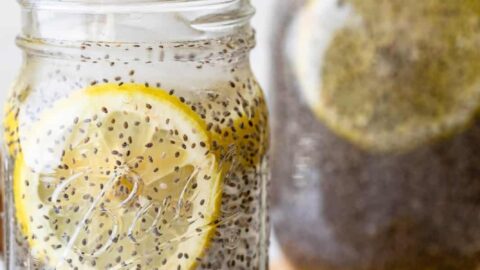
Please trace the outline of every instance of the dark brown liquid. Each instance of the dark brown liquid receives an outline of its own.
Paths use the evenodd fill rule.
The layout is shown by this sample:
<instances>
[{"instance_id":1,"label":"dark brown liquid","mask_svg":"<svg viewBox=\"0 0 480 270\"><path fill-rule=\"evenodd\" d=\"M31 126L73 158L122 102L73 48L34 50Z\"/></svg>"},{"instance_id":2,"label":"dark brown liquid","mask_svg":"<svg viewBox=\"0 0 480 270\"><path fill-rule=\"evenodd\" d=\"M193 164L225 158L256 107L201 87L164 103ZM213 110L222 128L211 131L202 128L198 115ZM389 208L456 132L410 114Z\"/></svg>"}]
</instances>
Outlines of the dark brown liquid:
<instances>
[{"instance_id":1,"label":"dark brown liquid","mask_svg":"<svg viewBox=\"0 0 480 270\"><path fill-rule=\"evenodd\" d=\"M475 123L465 131L442 141L422 146L403 154L372 154L360 149L334 134L320 122L300 99L298 87L282 53L286 27L294 10L303 3L291 0L280 7L277 13L282 19L278 26L274 40L276 89L274 142L272 195L274 207L272 217L277 235L286 255L300 269L311 270L475 270L480 264L480 122Z\"/></svg>"}]
</instances>

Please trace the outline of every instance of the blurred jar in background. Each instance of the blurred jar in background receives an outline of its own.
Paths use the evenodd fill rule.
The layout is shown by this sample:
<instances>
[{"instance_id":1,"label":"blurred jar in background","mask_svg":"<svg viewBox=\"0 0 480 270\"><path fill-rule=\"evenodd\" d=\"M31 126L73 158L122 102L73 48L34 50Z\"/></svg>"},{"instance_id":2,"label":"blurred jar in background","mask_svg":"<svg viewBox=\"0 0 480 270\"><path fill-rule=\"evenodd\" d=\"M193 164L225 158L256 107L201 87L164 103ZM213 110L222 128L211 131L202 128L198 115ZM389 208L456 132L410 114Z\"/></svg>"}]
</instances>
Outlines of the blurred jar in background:
<instances>
[{"instance_id":1,"label":"blurred jar in background","mask_svg":"<svg viewBox=\"0 0 480 270\"><path fill-rule=\"evenodd\" d=\"M480 123L478 116L480 103L480 2L472 0L456 1L432 0L327 0L307 1L289 0L277 6L278 21L274 42L275 113L273 167L273 220L279 240L288 258L302 270L471 270L480 268Z\"/></svg>"}]
</instances>

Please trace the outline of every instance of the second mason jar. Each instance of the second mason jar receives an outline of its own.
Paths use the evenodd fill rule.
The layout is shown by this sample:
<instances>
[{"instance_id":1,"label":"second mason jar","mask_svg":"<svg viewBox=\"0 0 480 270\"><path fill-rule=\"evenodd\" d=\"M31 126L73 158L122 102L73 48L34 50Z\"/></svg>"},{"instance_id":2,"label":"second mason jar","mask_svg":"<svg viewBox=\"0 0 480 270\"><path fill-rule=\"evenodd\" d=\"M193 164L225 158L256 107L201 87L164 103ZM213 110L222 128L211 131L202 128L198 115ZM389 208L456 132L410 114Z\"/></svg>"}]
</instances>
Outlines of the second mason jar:
<instances>
[{"instance_id":1,"label":"second mason jar","mask_svg":"<svg viewBox=\"0 0 480 270\"><path fill-rule=\"evenodd\" d=\"M272 217L279 240L290 260L302 270L473 270L480 268L480 127L479 116L480 98L480 1L406 0L324 0L302 1L290 0L277 7L277 29L274 41L275 121L273 160L273 187L274 207Z\"/></svg>"},{"instance_id":2,"label":"second mason jar","mask_svg":"<svg viewBox=\"0 0 480 270\"><path fill-rule=\"evenodd\" d=\"M17 42L24 51L25 61L8 99L4 124L6 145L7 257L8 269L156 269L171 270L208 269L266 269L268 232L266 213L267 166L265 160L268 143L267 112L262 92L251 72L248 53L254 44L254 34L248 23L253 11L248 1L51 1L21 1L24 28Z\"/></svg>"}]
</instances>

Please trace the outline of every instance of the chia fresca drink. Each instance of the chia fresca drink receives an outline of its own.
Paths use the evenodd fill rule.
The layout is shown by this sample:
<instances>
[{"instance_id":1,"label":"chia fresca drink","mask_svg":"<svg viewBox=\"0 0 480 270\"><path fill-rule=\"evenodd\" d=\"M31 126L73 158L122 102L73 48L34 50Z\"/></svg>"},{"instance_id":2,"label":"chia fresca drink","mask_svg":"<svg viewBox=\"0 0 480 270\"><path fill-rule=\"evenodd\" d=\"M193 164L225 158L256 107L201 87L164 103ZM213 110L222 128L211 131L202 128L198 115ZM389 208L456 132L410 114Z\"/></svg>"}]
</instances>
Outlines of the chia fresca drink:
<instances>
[{"instance_id":1,"label":"chia fresca drink","mask_svg":"<svg viewBox=\"0 0 480 270\"><path fill-rule=\"evenodd\" d=\"M99 1L93 0L55 1L21 1L24 26L17 42L25 53L24 65L9 95L4 122L7 216L7 269L103 270L108 269L181 270L204 269L267 269L268 223L266 209L268 118L262 91L251 72L249 54L255 39L249 21L254 11L249 1L165 1Z\"/></svg>"},{"instance_id":2,"label":"chia fresca drink","mask_svg":"<svg viewBox=\"0 0 480 270\"><path fill-rule=\"evenodd\" d=\"M480 100L480 1L406 0L330 0L298 1L290 0L276 6L277 17L275 34L272 40L274 96L274 134L272 195L274 207L272 217L279 240L289 260L303 270L472 270L480 268L480 125L478 121Z\"/></svg>"}]
</instances>

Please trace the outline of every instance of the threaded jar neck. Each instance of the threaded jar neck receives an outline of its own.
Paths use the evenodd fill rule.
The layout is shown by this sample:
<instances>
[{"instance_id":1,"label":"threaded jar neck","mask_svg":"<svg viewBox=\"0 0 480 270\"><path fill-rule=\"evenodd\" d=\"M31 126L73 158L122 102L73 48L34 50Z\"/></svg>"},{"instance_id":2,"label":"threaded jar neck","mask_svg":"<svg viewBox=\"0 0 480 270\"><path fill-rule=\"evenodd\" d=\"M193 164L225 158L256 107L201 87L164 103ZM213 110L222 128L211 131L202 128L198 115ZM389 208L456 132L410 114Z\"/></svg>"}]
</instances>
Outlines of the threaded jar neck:
<instances>
[{"instance_id":1,"label":"threaded jar neck","mask_svg":"<svg viewBox=\"0 0 480 270\"><path fill-rule=\"evenodd\" d=\"M18 39L18 44L24 49L33 53L55 55L57 51L63 47L69 47L70 53L79 53L76 49L83 47L87 44L102 44L113 48L119 44L142 44L146 47L175 47L185 44L210 44L240 42L237 48L239 52L248 52L254 45L254 33L250 26L250 20L254 13L254 9L248 0L74 0L19 0L22 7L22 31Z\"/></svg>"},{"instance_id":2,"label":"threaded jar neck","mask_svg":"<svg viewBox=\"0 0 480 270\"><path fill-rule=\"evenodd\" d=\"M22 37L44 39L59 39L69 41L122 42L168 42L191 41L223 37L243 31L248 31L250 18L254 15L254 9L247 0L110 0L21 0L23 20Z\"/></svg>"}]
</instances>

